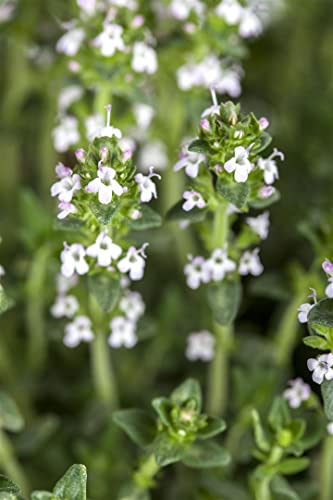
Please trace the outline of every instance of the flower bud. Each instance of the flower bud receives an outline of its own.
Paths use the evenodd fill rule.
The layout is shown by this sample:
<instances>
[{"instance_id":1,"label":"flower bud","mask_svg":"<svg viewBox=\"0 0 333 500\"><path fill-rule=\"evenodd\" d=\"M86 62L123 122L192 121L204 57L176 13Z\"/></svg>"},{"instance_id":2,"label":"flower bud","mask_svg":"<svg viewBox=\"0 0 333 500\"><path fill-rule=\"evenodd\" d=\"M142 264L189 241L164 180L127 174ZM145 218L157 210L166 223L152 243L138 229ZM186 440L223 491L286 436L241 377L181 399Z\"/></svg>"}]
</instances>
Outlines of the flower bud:
<instances>
[{"instance_id":1,"label":"flower bud","mask_svg":"<svg viewBox=\"0 0 333 500\"><path fill-rule=\"evenodd\" d=\"M268 119L265 117L261 117L259 120L259 126L261 131L263 131L267 128L268 128L270 123Z\"/></svg>"},{"instance_id":2,"label":"flower bud","mask_svg":"<svg viewBox=\"0 0 333 500\"><path fill-rule=\"evenodd\" d=\"M82 148L80 148L75 151L76 160L77 159L79 163L83 163L85 161L86 155L86 151Z\"/></svg>"},{"instance_id":3,"label":"flower bud","mask_svg":"<svg viewBox=\"0 0 333 500\"><path fill-rule=\"evenodd\" d=\"M202 118L200 122L200 126L204 131L209 132L211 129L209 121L205 118Z\"/></svg>"},{"instance_id":4,"label":"flower bud","mask_svg":"<svg viewBox=\"0 0 333 500\"><path fill-rule=\"evenodd\" d=\"M262 186L264 187L260 188L259 193L260 198L268 198L274 194L276 190L273 186Z\"/></svg>"},{"instance_id":5,"label":"flower bud","mask_svg":"<svg viewBox=\"0 0 333 500\"><path fill-rule=\"evenodd\" d=\"M107 147L102 147L100 150L100 157L102 162L104 163L108 160L109 156L109 151Z\"/></svg>"},{"instance_id":6,"label":"flower bud","mask_svg":"<svg viewBox=\"0 0 333 500\"><path fill-rule=\"evenodd\" d=\"M222 119L227 123L234 126L238 122L239 110L239 106L235 105L233 102L229 101L221 105L220 110L220 114Z\"/></svg>"}]
</instances>

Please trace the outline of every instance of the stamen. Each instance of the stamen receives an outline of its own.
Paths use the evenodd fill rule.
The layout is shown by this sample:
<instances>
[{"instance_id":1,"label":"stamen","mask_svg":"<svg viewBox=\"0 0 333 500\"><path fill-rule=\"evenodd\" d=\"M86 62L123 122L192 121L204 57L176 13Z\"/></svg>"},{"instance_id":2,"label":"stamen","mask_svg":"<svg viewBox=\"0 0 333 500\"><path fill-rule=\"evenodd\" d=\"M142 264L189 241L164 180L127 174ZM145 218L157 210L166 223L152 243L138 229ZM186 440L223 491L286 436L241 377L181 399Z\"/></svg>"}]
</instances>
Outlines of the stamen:
<instances>
[{"instance_id":1,"label":"stamen","mask_svg":"<svg viewBox=\"0 0 333 500\"><path fill-rule=\"evenodd\" d=\"M211 95L213 104L214 106L218 106L218 103L215 89L212 87L211 86L210 91Z\"/></svg>"},{"instance_id":2,"label":"stamen","mask_svg":"<svg viewBox=\"0 0 333 500\"><path fill-rule=\"evenodd\" d=\"M111 116L112 106L113 105L109 104L104 108L107 110L107 121L106 126L109 127L111 123Z\"/></svg>"}]
</instances>

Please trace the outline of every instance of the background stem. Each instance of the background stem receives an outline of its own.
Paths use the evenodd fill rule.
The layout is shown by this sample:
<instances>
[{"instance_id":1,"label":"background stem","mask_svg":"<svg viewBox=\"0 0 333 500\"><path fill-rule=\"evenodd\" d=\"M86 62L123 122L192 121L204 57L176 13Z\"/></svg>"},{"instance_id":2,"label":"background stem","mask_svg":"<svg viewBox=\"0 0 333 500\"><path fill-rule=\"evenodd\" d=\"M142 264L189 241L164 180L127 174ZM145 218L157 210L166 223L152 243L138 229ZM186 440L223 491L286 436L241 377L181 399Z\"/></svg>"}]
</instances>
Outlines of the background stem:
<instances>
[{"instance_id":1,"label":"background stem","mask_svg":"<svg viewBox=\"0 0 333 500\"><path fill-rule=\"evenodd\" d=\"M96 337L90 345L91 347L91 368L93 381L98 399L103 402L106 403L114 409L118 406L118 399L115 378L111 363L110 351L106 341L105 335L102 331L98 331Z\"/></svg>"},{"instance_id":2,"label":"background stem","mask_svg":"<svg viewBox=\"0 0 333 500\"><path fill-rule=\"evenodd\" d=\"M17 460L11 443L4 431L0 429L0 463L1 467L8 476L13 481L20 487L21 491L24 496L28 497L29 492L30 488L29 489L28 481L23 470L21 466Z\"/></svg>"},{"instance_id":3,"label":"background stem","mask_svg":"<svg viewBox=\"0 0 333 500\"><path fill-rule=\"evenodd\" d=\"M333 496L333 436L327 436L324 442L322 447L322 451L320 469L320 500L332 500Z\"/></svg>"}]
</instances>

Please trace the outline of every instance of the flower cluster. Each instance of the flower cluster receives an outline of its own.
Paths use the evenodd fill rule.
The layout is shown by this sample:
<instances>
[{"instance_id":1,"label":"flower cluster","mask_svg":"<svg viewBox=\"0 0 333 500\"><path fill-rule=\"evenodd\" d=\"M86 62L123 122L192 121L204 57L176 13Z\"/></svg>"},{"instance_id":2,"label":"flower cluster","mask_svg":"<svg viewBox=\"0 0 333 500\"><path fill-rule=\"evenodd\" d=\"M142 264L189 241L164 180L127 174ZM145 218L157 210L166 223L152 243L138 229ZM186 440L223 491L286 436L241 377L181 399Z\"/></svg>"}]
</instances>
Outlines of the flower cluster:
<instances>
[{"instance_id":1,"label":"flower cluster","mask_svg":"<svg viewBox=\"0 0 333 500\"><path fill-rule=\"evenodd\" d=\"M211 361L214 357L215 337L208 330L203 330L203 331L191 333L187 338L187 344L185 353L187 358L191 361L201 360L206 362Z\"/></svg>"},{"instance_id":2,"label":"flower cluster","mask_svg":"<svg viewBox=\"0 0 333 500\"><path fill-rule=\"evenodd\" d=\"M144 314L145 306L140 293L127 290L126 293L119 302L119 309L124 315L115 316L110 323L111 333L108 341L111 347L118 348L122 346L129 348L131 348L135 346L138 340L136 335L137 323L141 316Z\"/></svg>"}]
</instances>

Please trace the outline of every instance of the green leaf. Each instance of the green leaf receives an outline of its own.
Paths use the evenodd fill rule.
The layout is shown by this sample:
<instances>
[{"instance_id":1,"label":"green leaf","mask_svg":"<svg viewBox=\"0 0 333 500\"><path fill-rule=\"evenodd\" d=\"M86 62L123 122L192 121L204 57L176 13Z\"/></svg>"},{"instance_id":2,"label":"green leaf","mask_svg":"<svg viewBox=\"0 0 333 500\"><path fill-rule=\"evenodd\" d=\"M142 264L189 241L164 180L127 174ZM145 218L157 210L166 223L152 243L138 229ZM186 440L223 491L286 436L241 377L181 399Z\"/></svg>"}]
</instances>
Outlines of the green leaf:
<instances>
[{"instance_id":1,"label":"green leaf","mask_svg":"<svg viewBox=\"0 0 333 500\"><path fill-rule=\"evenodd\" d=\"M274 495L274 500L301 500L297 493L293 490L289 484L284 478L280 476L275 476L277 477L274 477L271 483L271 488Z\"/></svg>"},{"instance_id":2,"label":"green leaf","mask_svg":"<svg viewBox=\"0 0 333 500\"><path fill-rule=\"evenodd\" d=\"M266 149L272 141L272 137L266 132L262 132L262 133L259 138L259 143L256 144L252 147L250 152L253 154L257 154L260 153Z\"/></svg>"},{"instance_id":3,"label":"green leaf","mask_svg":"<svg viewBox=\"0 0 333 500\"><path fill-rule=\"evenodd\" d=\"M155 419L148 413L139 409L130 409L126 410L115 411L112 416L113 420L119 427L123 429L128 436L140 447L145 448L153 441L156 431L156 426Z\"/></svg>"},{"instance_id":4,"label":"green leaf","mask_svg":"<svg viewBox=\"0 0 333 500\"><path fill-rule=\"evenodd\" d=\"M313 306L310 311L308 315L308 327L312 335L317 333L323 335L329 335L330 331L333 327L333 299L323 299ZM320 331L318 330L317 325L320 327Z\"/></svg>"},{"instance_id":5,"label":"green leaf","mask_svg":"<svg viewBox=\"0 0 333 500\"><path fill-rule=\"evenodd\" d=\"M184 455L186 450L186 446L182 443L176 440L170 436L165 432L163 432L158 435L153 443L153 451L157 464L161 467L177 462L182 459Z\"/></svg>"},{"instance_id":6,"label":"green leaf","mask_svg":"<svg viewBox=\"0 0 333 500\"><path fill-rule=\"evenodd\" d=\"M84 222L80 219L73 216L69 216L64 219L60 220L61 219L57 219L54 224L54 229L64 231L72 231L76 232L81 231L84 226Z\"/></svg>"},{"instance_id":7,"label":"green leaf","mask_svg":"<svg viewBox=\"0 0 333 500\"><path fill-rule=\"evenodd\" d=\"M296 474L306 469L310 464L310 460L305 457L301 457L303 458L288 458L282 461L278 464L275 466L275 470L279 473L285 475L291 475Z\"/></svg>"},{"instance_id":8,"label":"green leaf","mask_svg":"<svg viewBox=\"0 0 333 500\"><path fill-rule=\"evenodd\" d=\"M199 430L197 434L197 438L200 439L204 440L210 438L223 432L226 428L226 423L223 419L216 417L208 417L207 420L207 426Z\"/></svg>"},{"instance_id":9,"label":"green leaf","mask_svg":"<svg viewBox=\"0 0 333 500\"><path fill-rule=\"evenodd\" d=\"M14 432L18 432L22 430L24 426L24 421L22 416L14 400L5 393L0 391L0 427L7 430Z\"/></svg>"},{"instance_id":10,"label":"green leaf","mask_svg":"<svg viewBox=\"0 0 333 500\"><path fill-rule=\"evenodd\" d=\"M271 445L267 437L264 429L262 425L259 413L254 409L251 413L252 421L254 432L254 436L256 444L260 451L267 452L271 449Z\"/></svg>"},{"instance_id":11,"label":"green leaf","mask_svg":"<svg viewBox=\"0 0 333 500\"><path fill-rule=\"evenodd\" d=\"M31 500L58 500L52 493L45 491L34 491L31 495Z\"/></svg>"},{"instance_id":12,"label":"green leaf","mask_svg":"<svg viewBox=\"0 0 333 500\"><path fill-rule=\"evenodd\" d=\"M273 402L270 412L268 416L268 421L271 427L276 431L277 431L289 425L290 421L290 414L286 400L280 397L276 397Z\"/></svg>"},{"instance_id":13,"label":"green leaf","mask_svg":"<svg viewBox=\"0 0 333 500\"><path fill-rule=\"evenodd\" d=\"M196 409L199 413L201 411L202 401L202 397L200 385L195 379L189 378L175 389L171 394L171 400L179 405L183 405L190 400L194 400L196 404Z\"/></svg>"},{"instance_id":14,"label":"green leaf","mask_svg":"<svg viewBox=\"0 0 333 500\"><path fill-rule=\"evenodd\" d=\"M172 402L168 399L164 397L159 397L161 398L157 398L153 399L152 404L153 408L154 408L163 424L167 426L171 426L172 424L170 416L170 413L173 407L173 406Z\"/></svg>"},{"instance_id":15,"label":"green leaf","mask_svg":"<svg viewBox=\"0 0 333 500\"><path fill-rule=\"evenodd\" d=\"M53 494L61 500L86 500L86 490L87 474L86 469L84 465L80 465L74 464L69 468L65 474L57 483L53 490Z\"/></svg>"},{"instance_id":16,"label":"green leaf","mask_svg":"<svg viewBox=\"0 0 333 500\"><path fill-rule=\"evenodd\" d=\"M128 223L130 228L133 230L146 230L160 227L163 221L162 217L155 211L150 207L143 203L138 209L141 213L141 217L135 220L129 219Z\"/></svg>"},{"instance_id":17,"label":"green leaf","mask_svg":"<svg viewBox=\"0 0 333 500\"><path fill-rule=\"evenodd\" d=\"M103 273L94 275L88 277L88 283L89 291L93 294L102 310L106 313L110 313L116 307L117 303L120 298L121 294L121 288L120 281L108 275Z\"/></svg>"},{"instance_id":18,"label":"green leaf","mask_svg":"<svg viewBox=\"0 0 333 500\"><path fill-rule=\"evenodd\" d=\"M241 286L239 281L223 281L220 283L212 285L207 288L207 300L213 314L214 320L223 325L227 325L233 322L237 314L240 305L241 297Z\"/></svg>"},{"instance_id":19,"label":"green leaf","mask_svg":"<svg viewBox=\"0 0 333 500\"><path fill-rule=\"evenodd\" d=\"M184 202L185 201L181 200L174 205L174 206L170 208L166 215L166 220L171 222L172 221L181 221L186 220L190 222L195 223L200 222L204 220L207 214L207 210L195 207L191 210L186 212L182 207Z\"/></svg>"},{"instance_id":20,"label":"green leaf","mask_svg":"<svg viewBox=\"0 0 333 500\"><path fill-rule=\"evenodd\" d=\"M219 178L217 181L216 189L218 193L230 203L236 206L237 208L242 209L246 202L248 198L250 190L248 183L238 183L232 180L227 181L225 178Z\"/></svg>"},{"instance_id":21,"label":"green leaf","mask_svg":"<svg viewBox=\"0 0 333 500\"><path fill-rule=\"evenodd\" d=\"M7 492L15 494L19 493L20 489L17 485L4 475L0 474L0 492Z\"/></svg>"},{"instance_id":22,"label":"green leaf","mask_svg":"<svg viewBox=\"0 0 333 500\"><path fill-rule=\"evenodd\" d=\"M188 147L188 151L198 153L205 154L210 152L208 145L203 141L199 139L195 139L197 140L192 141L190 145Z\"/></svg>"},{"instance_id":23,"label":"green leaf","mask_svg":"<svg viewBox=\"0 0 333 500\"><path fill-rule=\"evenodd\" d=\"M316 335L312 335L303 338L303 343L309 347L321 350L325 350L329 349L327 340L322 337Z\"/></svg>"},{"instance_id":24,"label":"green leaf","mask_svg":"<svg viewBox=\"0 0 333 500\"><path fill-rule=\"evenodd\" d=\"M333 421L333 380L324 380L322 384L321 385L321 391L324 403L324 407L325 413L328 419L328 420Z\"/></svg>"},{"instance_id":25,"label":"green leaf","mask_svg":"<svg viewBox=\"0 0 333 500\"><path fill-rule=\"evenodd\" d=\"M229 464L231 460L230 456L226 449L222 447L216 443L211 441L205 442L197 442L190 445L182 459L183 463L190 467L196 468L200 468L223 467Z\"/></svg>"},{"instance_id":26,"label":"green leaf","mask_svg":"<svg viewBox=\"0 0 333 500\"><path fill-rule=\"evenodd\" d=\"M9 492L0 492L0 500L23 500L22 497L17 496L17 494Z\"/></svg>"},{"instance_id":27,"label":"green leaf","mask_svg":"<svg viewBox=\"0 0 333 500\"><path fill-rule=\"evenodd\" d=\"M114 216L118 211L120 207L120 202L118 199L116 202L105 205L101 204L98 200L92 199L89 205L91 211L101 225L106 225L110 224Z\"/></svg>"},{"instance_id":28,"label":"green leaf","mask_svg":"<svg viewBox=\"0 0 333 500\"><path fill-rule=\"evenodd\" d=\"M252 208L257 209L259 210L264 209L270 206L274 203L280 200L280 194L278 190L276 189L272 195L266 198L258 198L249 200L249 206Z\"/></svg>"},{"instance_id":29,"label":"green leaf","mask_svg":"<svg viewBox=\"0 0 333 500\"><path fill-rule=\"evenodd\" d=\"M0 315L7 311L9 309L14 305L14 301L8 297L4 290L2 286L0 284Z\"/></svg>"}]
</instances>

